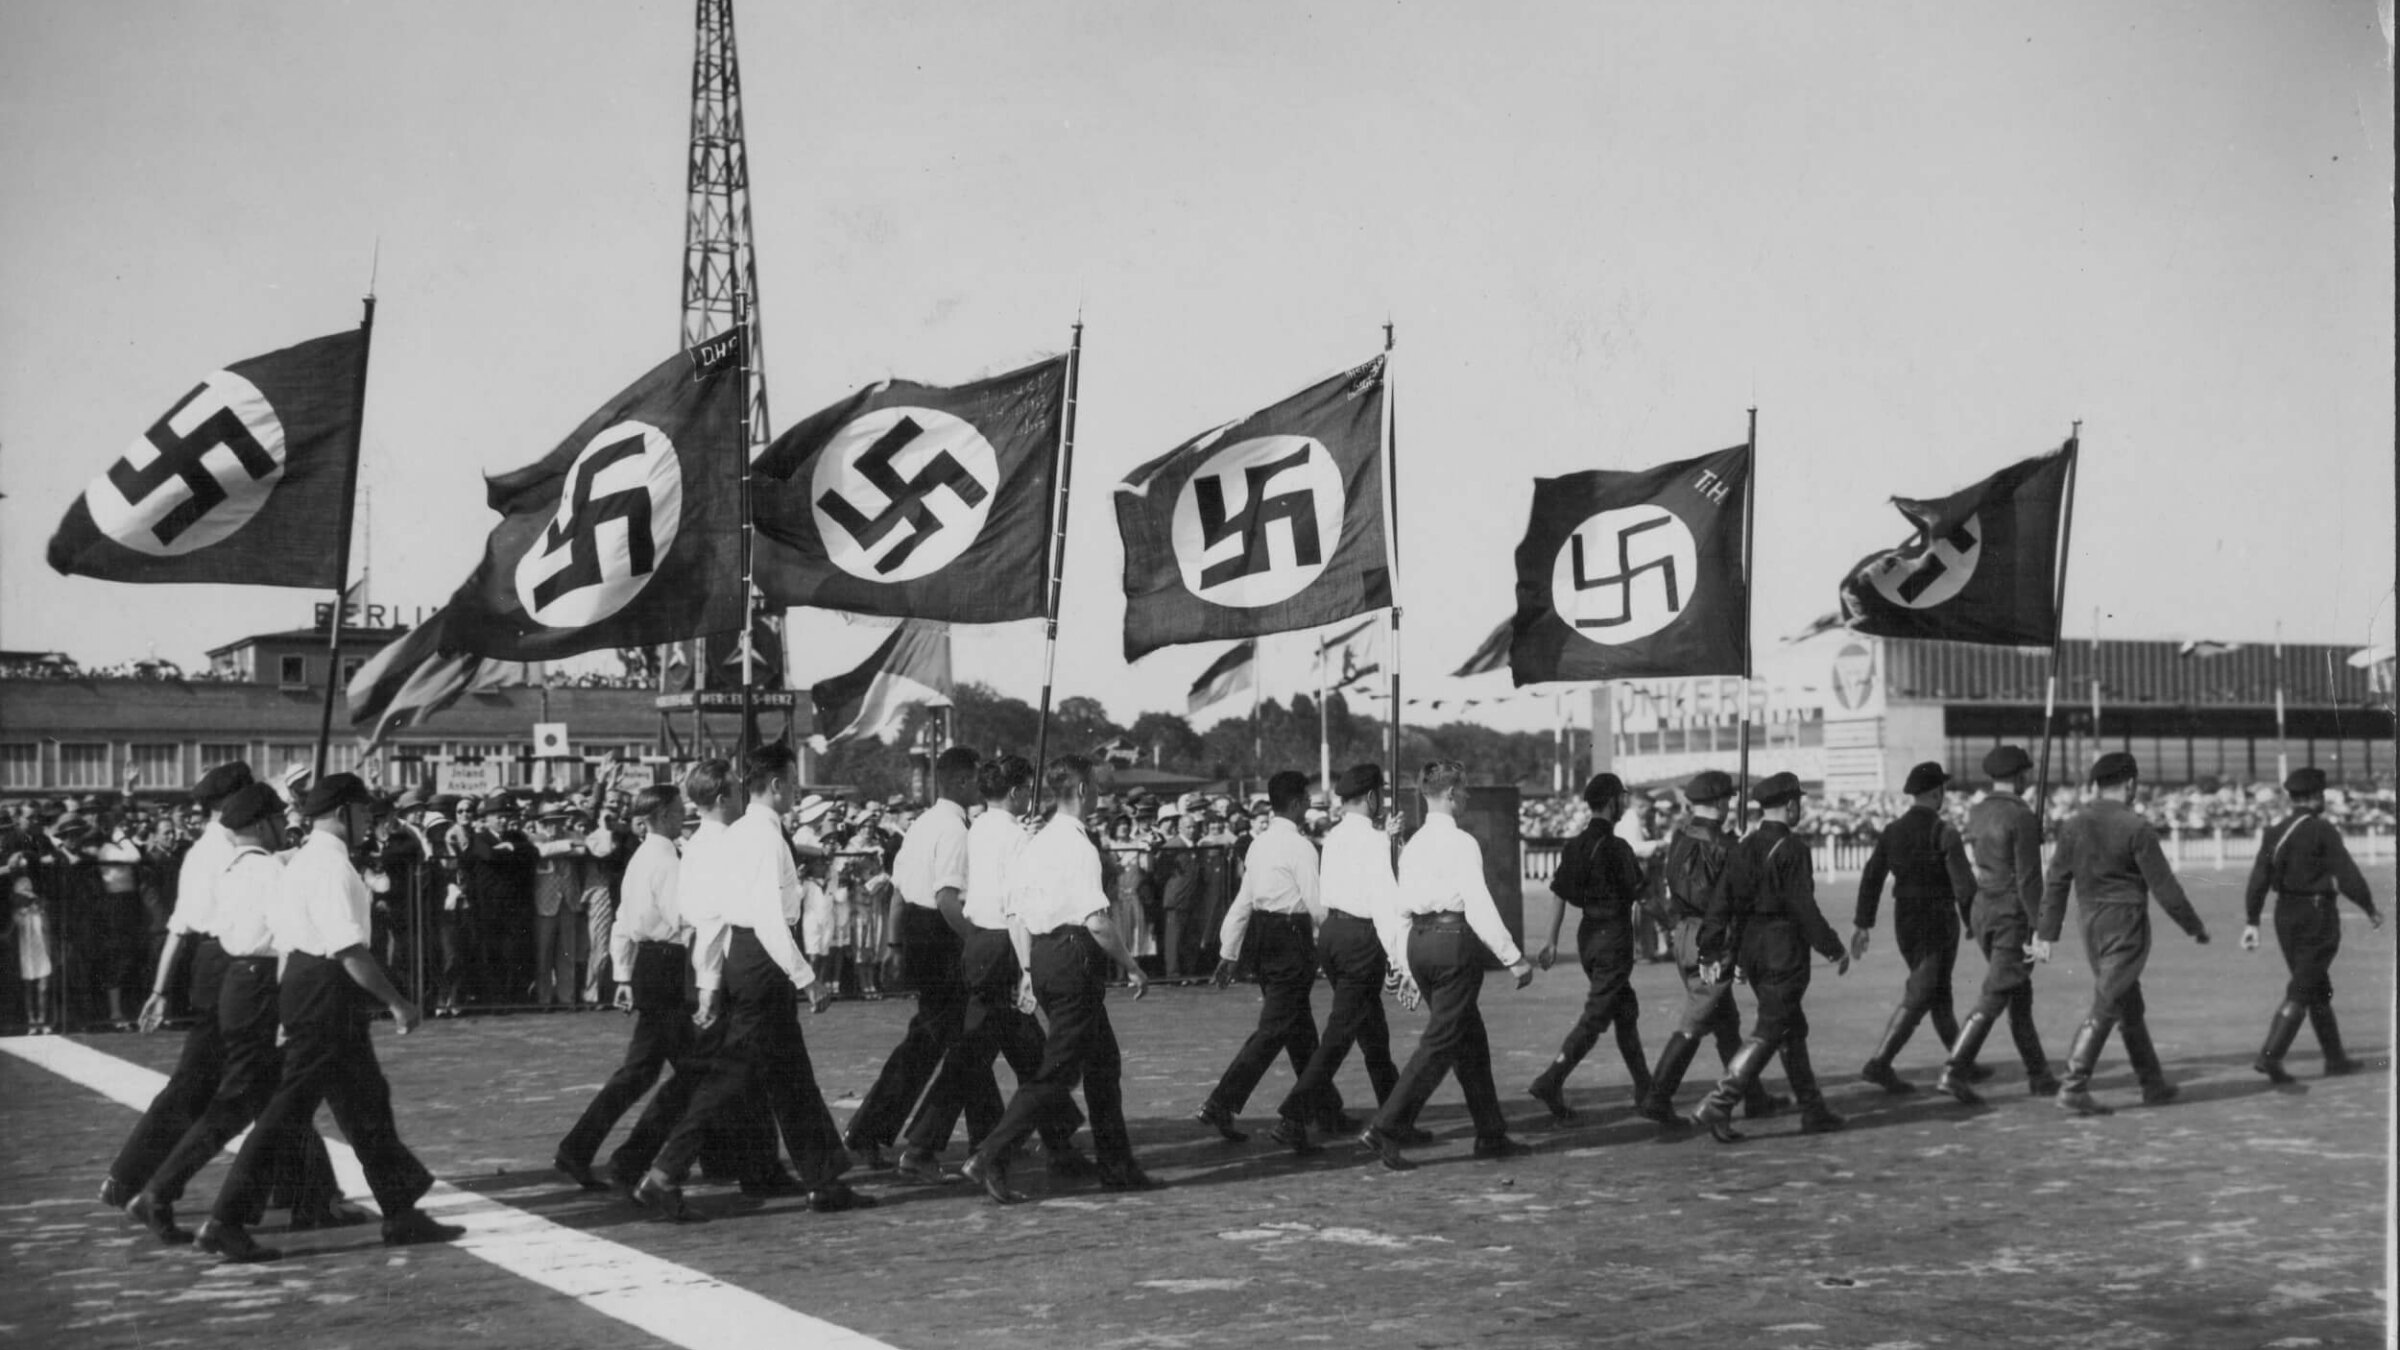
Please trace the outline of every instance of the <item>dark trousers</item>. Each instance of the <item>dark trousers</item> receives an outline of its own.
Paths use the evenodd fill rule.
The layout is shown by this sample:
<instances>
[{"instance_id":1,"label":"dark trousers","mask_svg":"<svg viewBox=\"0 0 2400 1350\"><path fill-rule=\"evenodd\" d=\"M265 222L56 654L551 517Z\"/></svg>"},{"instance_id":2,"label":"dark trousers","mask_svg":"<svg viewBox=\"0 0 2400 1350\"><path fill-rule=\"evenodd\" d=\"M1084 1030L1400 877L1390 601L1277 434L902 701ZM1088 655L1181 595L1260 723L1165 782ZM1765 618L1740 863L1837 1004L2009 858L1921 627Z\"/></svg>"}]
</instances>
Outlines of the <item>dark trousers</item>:
<instances>
[{"instance_id":1,"label":"dark trousers","mask_svg":"<svg viewBox=\"0 0 2400 1350\"><path fill-rule=\"evenodd\" d=\"M832 1183L850 1167L848 1156L816 1079L797 1017L798 991L748 928L733 928L722 972L718 1018L727 1025L723 1037L689 1106L659 1152L653 1166L671 1182L679 1185L699 1154L712 1121L739 1118L741 1098L754 1089L762 1095L802 1184L814 1190Z\"/></svg>"},{"instance_id":2,"label":"dark trousers","mask_svg":"<svg viewBox=\"0 0 2400 1350\"><path fill-rule=\"evenodd\" d=\"M2088 1017L2096 1022L2139 1021L2143 1010L2139 981L2150 951L2150 924L2147 904L2085 904L2081 906L2081 926L2088 960L2096 982Z\"/></svg>"},{"instance_id":3,"label":"dark trousers","mask_svg":"<svg viewBox=\"0 0 2400 1350\"><path fill-rule=\"evenodd\" d=\"M461 1000L463 983L466 977L466 950L470 931L462 911L437 909L433 918L436 951L435 982L438 1007L456 1008Z\"/></svg>"},{"instance_id":4,"label":"dark trousers","mask_svg":"<svg viewBox=\"0 0 2400 1350\"><path fill-rule=\"evenodd\" d=\"M1208 1099L1228 1112L1238 1114L1279 1053L1288 1059L1296 1080L1320 1048L1311 995L1316 976L1317 957L1311 922L1307 915L1257 914L1251 918L1256 970L1262 1002L1258 1020Z\"/></svg>"},{"instance_id":5,"label":"dark trousers","mask_svg":"<svg viewBox=\"0 0 2400 1350\"><path fill-rule=\"evenodd\" d=\"M1739 1013L1732 996L1732 980L1727 976L1711 981L1701 974L1698 950L1698 919L1686 918L1679 923L1671 946L1686 992L1686 1000L1677 1029L1686 1037L1697 1040L1705 1036L1713 1039L1721 1060L1730 1060L1742 1041Z\"/></svg>"},{"instance_id":6,"label":"dark trousers","mask_svg":"<svg viewBox=\"0 0 2400 1350\"><path fill-rule=\"evenodd\" d=\"M1331 1102L1338 1111L1339 1099L1333 1088L1335 1077L1354 1044L1359 1050L1378 1105L1388 1101L1399 1076L1390 1051L1390 1037L1382 1000L1389 959L1370 921L1339 910L1329 911L1317 949L1318 964L1332 991L1332 1003L1315 1051L1277 1110L1282 1118L1304 1120Z\"/></svg>"},{"instance_id":7,"label":"dark trousers","mask_svg":"<svg viewBox=\"0 0 2400 1350\"><path fill-rule=\"evenodd\" d=\"M1805 1040L1809 1029L1802 1003L1811 981L1813 955L1797 924L1778 916L1754 916L1744 930L1739 962L1758 1002L1752 1037L1777 1047L1791 1040Z\"/></svg>"},{"instance_id":8,"label":"dark trousers","mask_svg":"<svg viewBox=\"0 0 2400 1350\"><path fill-rule=\"evenodd\" d=\"M1639 1017L1639 1001L1631 985L1635 959L1632 925L1622 916L1595 918L1587 915L1577 928L1577 952L1588 981L1587 999L1545 1076L1561 1082L1581 1062L1613 1023L1617 1028L1620 1044L1630 1043L1639 1054L1638 1032L1633 1029Z\"/></svg>"},{"instance_id":9,"label":"dark trousers","mask_svg":"<svg viewBox=\"0 0 2400 1350\"><path fill-rule=\"evenodd\" d=\"M1429 1020L1421 1039L1374 1120L1374 1129L1387 1133L1412 1126L1425 1103L1447 1075L1455 1071L1479 1140L1499 1139L1508 1132L1494 1083L1488 1038L1478 1005L1483 978L1484 947L1463 923L1433 926L1420 923L1413 927L1407 948L1410 971L1425 999Z\"/></svg>"},{"instance_id":10,"label":"dark trousers","mask_svg":"<svg viewBox=\"0 0 2400 1350\"><path fill-rule=\"evenodd\" d=\"M887 1056L878 1078L849 1123L848 1138L856 1146L886 1147L892 1144L959 1036L967 1010L968 991L960 976L962 940L937 910L912 904L904 906L900 935L903 976L916 991L917 1005L902 1039Z\"/></svg>"},{"instance_id":11,"label":"dark trousers","mask_svg":"<svg viewBox=\"0 0 2400 1350\"><path fill-rule=\"evenodd\" d=\"M2274 919L2275 932L2289 971L2286 998L2306 1008L2330 1004L2334 993L2329 969L2340 948L2341 928L2336 896L2278 895Z\"/></svg>"},{"instance_id":12,"label":"dark trousers","mask_svg":"<svg viewBox=\"0 0 2400 1350\"><path fill-rule=\"evenodd\" d=\"M1098 1161L1104 1166L1131 1166L1133 1158L1121 1097L1122 1064L1119 1046L1105 1008L1106 957L1088 930L1070 929L1033 937L1033 987L1049 1026L1042 1063L1030 1080L1022 1080L999 1121L984 1140L976 1156L988 1163L1006 1156L1044 1121L1057 1118L1071 1103L1071 1093L1081 1083Z\"/></svg>"},{"instance_id":13,"label":"dark trousers","mask_svg":"<svg viewBox=\"0 0 2400 1350\"><path fill-rule=\"evenodd\" d=\"M1902 1001L1904 1007L1929 1014L1946 1042L1955 1036L1953 976L1960 945L1960 928L1948 900L1916 901L1922 912L1911 912L1911 902L1900 901L1895 912L1895 943L1909 970Z\"/></svg>"},{"instance_id":14,"label":"dark trousers","mask_svg":"<svg viewBox=\"0 0 2400 1350\"><path fill-rule=\"evenodd\" d=\"M217 1091L226 1060L223 1040L214 1011L227 965L222 948L213 937L200 940L192 958L188 1003L199 1013L183 1041L177 1064L126 1140L108 1173L129 1193L143 1188L204 1111Z\"/></svg>"},{"instance_id":15,"label":"dark trousers","mask_svg":"<svg viewBox=\"0 0 2400 1350\"><path fill-rule=\"evenodd\" d=\"M2024 950L2033 933L2021 910L2012 906L2005 912L1987 912L1978 904L1975 937L1988 963L1975 1012L1993 1021L2005 1016L2014 1042L2028 1070L2045 1071L2048 1063L2033 1016L2032 958Z\"/></svg>"},{"instance_id":16,"label":"dark trousers","mask_svg":"<svg viewBox=\"0 0 2400 1350\"><path fill-rule=\"evenodd\" d=\"M279 995L280 1016L286 1033L282 1073L276 1091L260 1113L216 1201L213 1213L219 1223L256 1224L272 1178L302 1146L319 1104L327 1105L359 1160L386 1219L411 1209L434 1179L398 1138L388 1087L370 1038L366 995L335 960L297 952L289 957Z\"/></svg>"},{"instance_id":17,"label":"dark trousers","mask_svg":"<svg viewBox=\"0 0 2400 1350\"><path fill-rule=\"evenodd\" d=\"M276 1043L279 1015L275 958L263 957L228 960L217 1001L204 1015L219 1027L224 1051L223 1073L209 1102L149 1179L146 1188L157 1200L170 1205L179 1200L193 1177L245 1128L250 1126L273 1096L281 1081L283 1055ZM296 1152L286 1152L279 1165L293 1186L294 1208L333 1201L339 1193L325 1145L312 1125L301 1131Z\"/></svg>"},{"instance_id":18,"label":"dark trousers","mask_svg":"<svg viewBox=\"0 0 2400 1350\"><path fill-rule=\"evenodd\" d=\"M681 944L645 942L637 946L630 979L635 991L635 1023L624 1059L559 1145L560 1155L589 1168L609 1130L672 1067L673 1075L638 1121L623 1150L625 1158L640 1157L646 1167L698 1088L692 1054L697 1035L682 989L682 972L688 964L688 948Z\"/></svg>"},{"instance_id":19,"label":"dark trousers","mask_svg":"<svg viewBox=\"0 0 2400 1350\"><path fill-rule=\"evenodd\" d=\"M969 993L962 1027L907 1131L908 1147L930 1153L944 1149L962 1113L967 1118L970 1147L978 1147L997 1124L1005 1108L992 1068L995 1057L1005 1055L1020 1086L1035 1077L1045 1056L1046 1038L1038 1019L1015 1006L1020 969L1007 931L979 929L963 944L959 977ZM1082 1119L1069 1098L1037 1126L1046 1147L1065 1151Z\"/></svg>"}]
</instances>

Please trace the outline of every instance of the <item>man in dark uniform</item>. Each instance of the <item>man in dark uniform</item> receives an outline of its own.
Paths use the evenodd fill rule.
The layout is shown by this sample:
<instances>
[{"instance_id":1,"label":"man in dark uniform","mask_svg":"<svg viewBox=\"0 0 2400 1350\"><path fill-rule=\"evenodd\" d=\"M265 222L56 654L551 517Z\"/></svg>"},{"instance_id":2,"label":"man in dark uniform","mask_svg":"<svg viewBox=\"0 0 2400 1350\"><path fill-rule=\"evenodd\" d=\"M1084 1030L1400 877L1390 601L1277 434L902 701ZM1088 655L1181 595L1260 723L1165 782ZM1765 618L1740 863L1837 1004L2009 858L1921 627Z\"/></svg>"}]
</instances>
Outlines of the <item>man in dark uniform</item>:
<instances>
[{"instance_id":1,"label":"man in dark uniform","mask_svg":"<svg viewBox=\"0 0 2400 1350\"><path fill-rule=\"evenodd\" d=\"M2323 819L2326 779L2322 770L2309 765L2294 771L2284 784L2293 814L2263 832L2246 890L2242 950L2255 952L2259 945L2258 926L2268 891L2277 893L2275 932L2290 973L2283 1002L2272 1017L2266 1041L2253 1067L2279 1085L2294 1081L2282 1065L2304 1018L2312 1025L2321 1046L2326 1076L2348 1074L2363 1066L2345 1055L2333 1011L2329 968L2340 946L2339 897L2346 896L2367 914L2371 927L2379 929L2382 921L2365 878L2349 855L2338 830Z\"/></svg>"},{"instance_id":2,"label":"man in dark uniform","mask_svg":"<svg viewBox=\"0 0 2400 1350\"><path fill-rule=\"evenodd\" d=\"M2028 1091L2035 1096L2055 1095L2060 1083L2050 1069L2033 1016L2029 944L2039 917L2041 891L2040 822L2024 797L2034 764L2022 747L2003 744L1984 756L1983 769L1994 781L1993 790L1970 810L1967 835L1977 882L1968 928L1986 957L1987 969L1979 1001L1958 1033L1937 1089L1969 1105L1981 1104L1970 1084L1990 1075L1975 1060L1995 1022L2004 1014L2027 1074Z\"/></svg>"},{"instance_id":3,"label":"man in dark uniform","mask_svg":"<svg viewBox=\"0 0 2400 1350\"><path fill-rule=\"evenodd\" d=\"M2059 1106L2082 1116L2110 1113L2090 1096L2089 1081L2110 1032L2122 1026L2126 1051L2140 1082L2144 1104L2163 1104L2180 1094L2166 1079L2146 1023L2146 1008L2139 980L2150 949L2148 902L2153 896L2195 941L2206 944L2210 936L2166 861L2154 828L2130 805L2139 771L2131 754L2111 751L2095 761L2088 776L2097 792L2063 824L2046 872L2044 900L2032 955L2045 963L2063 924L2070 885L2080 899L2080 924L2096 987L2091 1007L2070 1048L2068 1071L2056 1099Z\"/></svg>"},{"instance_id":4,"label":"man in dark uniform","mask_svg":"<svg viewBox=\"0 0 2400 1350\"><path fill-rule=\"evenodd\" d=\"M1860 1077L1897 1095L1916 1090L1894 1072L1893 1063L1921 1021L1929 1017L1946 1050L1960 1034L1953 1007L1952 977L1959 946L1960 924L1973 902L1977 887L1961 837L1942 815L1947 775L1940 763L1925 762L1911 768L1902 790L1914 800L1907 811L1883 828L1861 874L1850 949L1852 960L1863 958L1869 946L1887 874L1893 883L1895 943L1909 970L1903 996Z\"/></svg>"},{"instance_id":5,"label":"man in dark uniform","mask_svg":"<svg viewBox=\"0 0 2400 1350\"><path fill-rule=\"evenodd\" d=\"M1759 1003L1754 1029L1735 1055L1726 1076L1702 1103L1696 1119L1722 1144L1745 1137L1732 1127L1732 1109L1778 1051L1801 1112L1803 1134L1835 1131L1847 1123L1825 1103L1807 1053L1808 1024L1801 1004L1811 979L1811 950L1836 962L1838 972L1846 974L1851 958L1815 903L1809 848L1794 830L1802 811L1802 789L1794 774L1773 774L1752 788L1752 798L1763 809L1760 825L1729 853L1724 873L1709 901L1698 944L1704 969L1733 961L1748 980Z\"/></svg>"},{"instance_id":6,"label":"man in dark uniform","mask_svg":"<svg viewBox=\"0 0 2400 1350\"><path fill-rule=\"evenodd\" d=\"M1570 1124L1576 1117L1564 1098L1563 1083L1611 1024L1638 1104L1650 1097L1651 1079L1638 1028L1639 1006L1631 981L1635 958L1632 919L1643 885L1642 868L1630 845L1614 833L1627 805L1624 785L1616 775L1604 772L1589 780L1582 795L1592 814L1585 830L1566 844L1550 886L1558 900L1550 937L1535 959L1536 966L1547 971L1556 959L1557 936L1568 906L1582 911L1576 939L1578 957L1590 983L1585 1004L1550 1065L1526 1090L1548 1108L1555 1123Z\"/></svg>"},{"instance_id":7,"label":"man in dark uniform","mask_svg":"<svg viewBox=\"0 0 2400 1350\"><path fill-rule=\"evenodd\" d=\"M1741 1022L1733 998L1730 962L1713 972L1703 972L1698 941L1709 896L1723 874L1732 843L1725 831L1725 804L1736 791L1730 774L1706 769L1683 784L1682 793L1691 808L1666 846L1662 921L1672 933L1672 951L1687 994L1679 1024L1660 1051L1649 1093L1640 1104L1640 1114L1672 1131L1687 1127L1672 1102L1704 1036L1713 1039L1722 1065L1729 1069L1741 1043ZM1745 1116L1755 1119L1771 1115L1789 1102L1768 1092L1753 1078L1745 1091Z\"/></svg>"}]
</instances>

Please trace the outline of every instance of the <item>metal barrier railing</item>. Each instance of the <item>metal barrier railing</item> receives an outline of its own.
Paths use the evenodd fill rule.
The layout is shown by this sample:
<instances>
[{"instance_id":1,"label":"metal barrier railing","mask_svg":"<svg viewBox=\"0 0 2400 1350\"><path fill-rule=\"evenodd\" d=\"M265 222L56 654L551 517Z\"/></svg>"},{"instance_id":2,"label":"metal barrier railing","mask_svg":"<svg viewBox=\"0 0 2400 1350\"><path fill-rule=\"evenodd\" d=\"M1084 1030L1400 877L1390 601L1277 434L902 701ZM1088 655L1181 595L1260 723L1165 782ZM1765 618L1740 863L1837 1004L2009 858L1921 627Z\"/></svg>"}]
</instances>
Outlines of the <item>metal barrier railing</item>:
<instances>
[{"instance_id":1,"label":"metal barrier railing","mask_svg":"<svg viewBox=\"0 0 2400 1350\"><path fill-rule=\"evenodd\" d=\"M2169 830L2161 841L2170 863L2193 866L2247 864L2255 857L2258 833L2246 830L2228 831L2220 828L2203 831ZM1819 875L1860 873L1873 850L1873 841L1821 838L1811 842L1812 864ZM1524 880L1547 883L1555 871L1565 840L1528 838L1520 842L1521 874ZM2385 830L2343 831L2343 837L2354 858L2363 864L2394 861L2396 853L2394 833Z\"/></svg>"}]
</instances>

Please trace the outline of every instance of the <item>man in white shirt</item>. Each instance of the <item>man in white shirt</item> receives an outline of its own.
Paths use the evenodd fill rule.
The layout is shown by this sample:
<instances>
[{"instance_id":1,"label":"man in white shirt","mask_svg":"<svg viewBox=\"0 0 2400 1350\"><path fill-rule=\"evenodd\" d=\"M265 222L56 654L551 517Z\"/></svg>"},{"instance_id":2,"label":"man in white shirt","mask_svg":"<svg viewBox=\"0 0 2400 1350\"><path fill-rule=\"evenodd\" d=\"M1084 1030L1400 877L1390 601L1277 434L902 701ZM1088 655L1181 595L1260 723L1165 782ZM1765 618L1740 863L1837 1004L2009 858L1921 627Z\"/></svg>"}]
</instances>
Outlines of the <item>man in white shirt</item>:
<instances>
[{"instance_id":1,"label":"man in white shirt","mask_svg":"<svg viewBox=\"0 0 2400 1350\"><path fill-rule=\"evenodd\" d=\"M1194 1116L1233 1143L1248 1137L1234 1124L1242 1108L1279 1053L1287 1057L1297 1080L1320 1047L1311 999L1317 964L1315 933L1324 917L1317 850L1298 827L1307 808L1308 778L1290 769L1269 777L1269 822L1250 844L1242 877L1221 928L1214 983L1221 990L1229 985L1243 955L1245 938L1255 930L1255 967L1262 999L1258 1023ZM1318 1088L1322 1101L1310 1114L1321 1120L1340 1116L1339 1099L1329 1080Z\"/></svg>"},{"instance_id":2,"label":"man in white shirt","mask_svg":"<svg viewBox=\"0 0 2400 1350\"><path fill-rule=\"evenodd\" d=\"M892 868L893 896L886 928L885 978L905 980L916 992L916 1007L901 1041L889 1052L876 1081L849 1122L845 1143L868 1170L884 1168L883 1149L890 1147L961 1032L968 994L960 978L960 959L967 936L974 930L962 912L968 877L969 811L982 802L977 783L978 753L958 745L942 752L934 766L937 799L908 829Z\"/></svg>"},{"instance_id":3,"label":"man in white shirt","mask_svg":"<svg viewBox=\"0 0 2400 1350\"><path fill-rule=\"evenodd\" d=\"M1335 783L1342 815L1324 840L1320 879L1325 915L1317 944L1318 961L1332 990L1332 1004L1316 1049L1278 1109L1279 1122L1271 1137L1299 1152L1314 1151L1308 1137L1308 1122L1317 1121L1330 1133L1347 1123L1325 1117L1325 1098L1353 1043L1357 1046L1379 1105L1389 1100L1398 1077L1381 998L1394 951L1406 955L1407 924L1400 914L1389 839L1372 818L1383 788L1382 767L1369 762L1346 770ZM1411 1126L1394 1134L1398 1143L1424 1143L1432 1137Z\"/></svg>"},{"instance_id":4,"label":"man in white shirt","mask_svg":"<svg viewBox=\"0 0 2400 1350\"><path fill-rule=\"evenodd\" d=\"M1455 822L1466 769L1457 761L1434 761L1425 764L1417 784L1426 809L1426 821L1404 848L1399 867L1400 910L1411 923L1406 965L1428 1005L1429 1020L1418 1046L1374 1121L1358 1138L1391 1171L1417 1167L1400 1153L1396 1130L1414 1126L1419 1111L1446 1074L1455 1070L1477 1133L1473 1151L1477 1157L1509 1157L1530 1151L1510 1138L1493 1079L1488 1039L1478 1006L1487 955L1512 971L1520 990L1532 981L1533 969L1507 931L1485 882L1479 844Z\"/></svg>"},{"instance_id":5,"label":"man in white shirt","mask_svg":"<svg viewBox=\"0 0 2400 1350\"><path fill-rule=\"evenodd\" d=\"M627 865L611 930L609 959L612 969L626 974L616 990L616 1007L634 1014L635 1026L623 1060L555 1150L553 1166L589 1191L609 1189L591 1170L600 1145L615 1124L672 1066L673 1072L613 1160L612 1172L627 1189L638 1181L641 1169L623 1166L638 1157L645 1168L699 1086L700 1074L691 1059L696 1035L685 991L692 935L676 899L680 861L675 839L685 811L683 794L672 784L644 787L634 800L634 817L642 838Z\"/></svg>"},{"instance_id":6,"label":"man in white shirt","mask_svg":"<svg viewBox=\"0 0 2400 1350\"><path fill-rule=\"evenodd\" d=\"M827 996L791 937L799 906L798 871L780 820L793 797L794 752L776 743L753 750L743 760L747 809L719 838L687 850L679 876L679 896L688 896L687 915L696 931L695 971L702 1027L726 1019L723 1043L691 1103L635 1190L635 1200L675 1218L689 1218L680 1189L713 1120L728 1116L753 1087L764 1096L813 1211L832 1212L873 1205L839 1179L852 1165L816 1080L798 1018L797 994L805 989L816 1004Z\"/></svg>"},{"instance_id":7,"label":"man in white shirt","mask_svg":"<svg viewBox=\"0 0 2400 1350\"><path fill-rule=\"evenodd\" d=\"M271 920L277 945L286 955L278 1002L286 1039L282 1078L235 1161L199 1241L234 1262L273 1260L281 1253L255 1243L246 1230L258 1220L274 1169L322 1104L328 1105L361 1164L383 1214L382 1239L389 1246L455 1240L464 1229L439 1223L414 1207L435 1179L401 1142L393 1120L389 1086L379 1066L363 1013L369 999L388 1007L404 1036L420 1025L421 1011L396 991L370 951L370 896L349 851L370 832L372 796L357 775L337 772L313 783L300 804L312 833L284 867Z\"/></svg>"},{"instance_id":8,"label":"man in white shirt","mask_svg":"<svg viewBox=\"0 0 2400 1350\"><path fill-rule=\"evenodd\" d=\"M1010 1205L1026 1198L1009 1187L1007 1158L1042 1120L1054 1117L1080 1080L1090 1120L1102 1186L1114 1189L1146 1189L1157 1185L1135 1162L1121 1104L1121 1053L1105 1010L1106 962L1123 970L1137 1000L1146 992L1146 979L1115 928L1101 878L1101 861L1082 820L1092 796L1092 765L1081 756L1054 758L1044 780L1057 812L1018 857L1009 885L1013 940L1030 989L1050 1023L1043 1063L1031 1081L1020 1084L999 1122L962 1169L997 1202Z\"/></svg>"}]
</instances>

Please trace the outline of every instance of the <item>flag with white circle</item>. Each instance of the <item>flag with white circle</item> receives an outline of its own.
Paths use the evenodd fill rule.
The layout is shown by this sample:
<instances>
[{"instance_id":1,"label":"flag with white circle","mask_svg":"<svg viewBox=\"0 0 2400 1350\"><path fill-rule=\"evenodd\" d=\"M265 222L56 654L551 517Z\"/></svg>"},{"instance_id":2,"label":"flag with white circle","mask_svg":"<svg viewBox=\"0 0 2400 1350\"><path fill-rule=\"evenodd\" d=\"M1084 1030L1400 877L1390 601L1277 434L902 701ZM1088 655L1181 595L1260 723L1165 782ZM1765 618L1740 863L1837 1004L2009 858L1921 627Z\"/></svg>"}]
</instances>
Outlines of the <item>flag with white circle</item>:
<instances>
[{"instance_id":1,"label":"flag with white circle","mask_svg":"<svg viewBox=\"0 0 2400 1350\"><path fill-rule=\"evenodd\" d=\"M1867 555L1846 574L1839 590L1843 621L1854 631L1878 636L1926 638L1986 645L2049 646L2055 638L2057 558L2075 441L2056 451L2022 460L1943 499L1892 499L1913 528L1912 536L1897 547Z\"/></svg>"}]
</instances>

